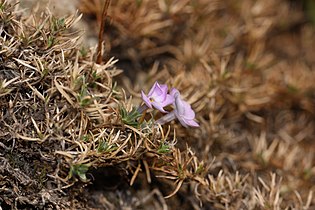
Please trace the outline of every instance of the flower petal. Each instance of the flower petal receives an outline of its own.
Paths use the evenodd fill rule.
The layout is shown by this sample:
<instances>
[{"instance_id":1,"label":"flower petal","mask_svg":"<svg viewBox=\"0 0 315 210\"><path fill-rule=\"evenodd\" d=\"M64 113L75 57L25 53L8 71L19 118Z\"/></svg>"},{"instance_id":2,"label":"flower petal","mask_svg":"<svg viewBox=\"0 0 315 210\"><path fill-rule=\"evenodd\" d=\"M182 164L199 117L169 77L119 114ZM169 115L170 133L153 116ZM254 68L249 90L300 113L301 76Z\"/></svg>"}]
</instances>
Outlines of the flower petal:
<instances>
[{"instance_id":1,"label":"flower petal","mask_svg":"<svg viewBox=\"0 0 315 210\"><path fill-rule=\"evenodd\" d=\"M187 102L181 99L180 94L178 90L174 88L172 88L170 94L171 95L174 97L174 103L173 103L175 107L174 111L175 115L182 125L187 128L187 127L191 126L192 127L199 127L199 124L194 120L195 116L195 112L192 110L191 105Z\"/></svg>"},{"instance_id":2,"label":"flower petal","mask_svg":"<svg viewBox=\"0 0 315 210\"><path fill-rule=\"evenodd\" d=\"M175 94L180 94L178 90L176 88L172 88L170 92L170 95L174 97L175 99Z\"/></svg>"},{"instance_id":3,"label":"flower petal","mask_svg":"<svg viewBox=\"0 0 315 210\"><path fill-rule=\"evenodd\" d=\"M163 113L168 113L165 109L164 111L162 104L158 102L154 101L153 100L152 104L154 107L155 108L162 112Z\"/></svg>"},{"instance_id":4,"label":"flower petal","mask_svg":"<svg viewBox=\"0 0 315 210\"><path fill-rule=\"evenodd\" d=\"M187 125L193 127L199 127L199 125L196 121L192 120L184 120Z\"/></svg>"},{"instance_id":5,"label":"flower petal","mask_svg":"<svg viewBox=\"0 0 315 210\"><path fill-rule=\"evenodd\" d=\"M179 91L178 93L175 93L174 96L174 100L175 110L177 111L178 115L184 115L185 113L185 104L182 102L184 102L180 97Z\"/></svg>"},{"instance_id":6,"label":"flower petal","mask_svg":"<svg viewBox=\"0 0 315 210\"><path fill-rule=\"evenodd\" d=\"M161 89L163 93L163 98L164 96L163 100L166 100L168 90L168 86L166 84L162 84L161 86L160 84L160 89Z\"/></svg>"},{"instance_id":7,"label":"flower petal","mask_svg":"<svg viewBox=\"0 0 315 210\"><path fill-rule=\"evenodd\" d=\"M166 97L166 92L165 94L161 93L158 93L156 90L156 93L155 91L151 97L154 101L160 102L160 103L164 101Z\"/></svg>"},{"instance_id":8,"label":"flower petal","mask_svg":"<svg viewBox=\"0 0 315 210\"><path fill-rule=\"evenodd\" d=\"M189 126L184 119L184 118L179 117L176 115L176 111L175 114L177 118L182 125L183 126L187 128L189 127Z\"/></svg>"},{"instance_id":9,"label":"flower petal","mask_svg":"<svg viewBox=\"0 0 315 210\"><path fill-rule=\"evenodd\" d=\"M167 106L173 103L174 103L174 97L168 94L167 93L165 100L161 103L163 107Z\"/></svg>"},{"instance_id":10,"label":"flower petal","mask_svg":"<svg viewBox=\"0 0 315 210\"><path fill-rule=\"evenodd\" d=\"M155 82L151 89L150 90L148 94L149 97L152 96L153 93L159 84L157 83L159 82Z\"/></svg>"},{"instance_id":11,"label":"flower petal","mask_svg":"<svg viewBox=\"0 0 315 210\"><path fill-rule=\"evenodd\" d=\"M149 98L145 95L143 91L141 91L141 96L145 104L150 108L152 108L152 104Z\"/></svg>"},{"instance_id":12,"label":"flower petal","mask_svg":"<svg viewBox=\"0 0 315 210\"><path fill-rule=\"evenodd\" d=\"M184 109L184 114L186 119L191 119L191 120L195 118L195 113L192 109L190 104L185 101L182 101Z\"/></svg>"},{"instance_id":13,"label":"flower petal","mask_svg":"<svg viewBox=\"0 0 315 210\"><path fill-rule=\"evenodd\" d=\"M151 95L148 95L148 96L153 98L155 99L162 98L159 100L163 100L165 96L162 95L164 94L163 91L158 87L156 87L153 91Z\"/></svg>"}]
</instances>

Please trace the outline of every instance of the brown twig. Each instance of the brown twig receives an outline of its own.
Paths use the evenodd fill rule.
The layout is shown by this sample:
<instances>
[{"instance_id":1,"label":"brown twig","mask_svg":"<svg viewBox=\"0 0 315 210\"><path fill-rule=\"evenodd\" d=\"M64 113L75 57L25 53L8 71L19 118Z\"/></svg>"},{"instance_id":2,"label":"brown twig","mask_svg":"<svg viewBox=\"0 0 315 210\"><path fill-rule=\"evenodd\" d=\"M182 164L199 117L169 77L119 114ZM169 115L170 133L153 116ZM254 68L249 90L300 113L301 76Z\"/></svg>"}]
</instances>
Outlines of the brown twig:
<instances>
[{"instance_id":1,"label":"brown twig","mask_svg":"<svg viewBox=\"0 0 315 210\"><path fill-rule=\"evenodd\" d=\"M103 53L102 52L103 37L104 33L106 17L107 17L107 12L110 2L110 0L106 0L104 4L104 5L101 17L101 23L98 38L98 43L97 54L97 58L96 62L97 64L101 64L102 60Z\"/></svg>"}]
</instances>

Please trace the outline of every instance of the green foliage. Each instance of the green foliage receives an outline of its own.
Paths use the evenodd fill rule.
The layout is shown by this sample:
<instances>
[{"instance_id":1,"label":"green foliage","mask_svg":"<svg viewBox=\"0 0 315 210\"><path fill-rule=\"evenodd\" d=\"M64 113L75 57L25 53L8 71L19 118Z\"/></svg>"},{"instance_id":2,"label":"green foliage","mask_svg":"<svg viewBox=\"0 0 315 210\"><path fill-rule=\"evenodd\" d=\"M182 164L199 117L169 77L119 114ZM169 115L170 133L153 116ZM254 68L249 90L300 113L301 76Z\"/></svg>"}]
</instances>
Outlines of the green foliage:
<instances>
[{"instance_id":1,"label":"green foliage","mask_svg":"<svg viewBox=\"0 0 315 210\"><path fill-rule=\"evenodd\" d=\"M86 57L88 53L87 49L85 47L81 47L81 49L79 51L82 57Z\"/></svg>"},{"instance_id":2,"label":"green foliage","mask_svg":"<svg viewBox=\"0 0 315 210\"><path fill-rule=\"evenodd\" d=\"M142 2L142 0L136 0L136 3L138 7L141 6Z\"/></svg>"},{"instance_id":3,"label":"green foliage","mask_svg":"<svg viewBox=\"0 0 315 210\"><path fill-rule=\"evenodd\" d=\"M157 151L159 154L167 153L170 152L170 148L169 145L168 145L164 143L162 143Z\"/></svg>"},{"instance_id":4,"label":"green foliage","mask_svg":"<svg viewBox=\"0 0 315 210\"><path fill-rule=\"evenodd\" d=\"M100 76L98 76L96 71L93 71L92 74L93 79L96 80L100 78Z\"/></svg>"},{"instance_id":5,"label":"green foliage","mask_svg":"<svg viewBox=\"0 0 315 210\"><path fill-rule=\"evenodd\" d=\"M54 40L55 40L53 36L49 36L48 39L47 44L47 48L49 48L53 46L54 42Z\"/></svg>"},{"instance_id":6,"label":"green foliage","mask_svg":"<svg viewBox=\"0 0 315 210\"><path fill-rule=\"evenodd\" d=\"M73 178L71 177L76 176L80 178L80 180L86 182L87 180L86 176L86 172L87 172L90 166L91 165L85 164L75 164L77 165L72 165L69 172L69 178Z\"/></svg>"},{"instance_id":7,"label":"green foliage","mask_svg":"<svg viewBox=\"0 0 315 210\"><path fill-rule=\"evenodd\" d=\"M77 82L80 83L81 87L80 91L78 95L78 100L81 107L83 107L87 106L92 103L91 97L88 92L88 85L89 85L86 81L84 76L81 76L78 80Z\"/></svg>"},{"instance_id":8,"label":"green foliage","mask_svg":"<svg viewBox=\"0 0 315 210\"><path fill-rule=\"evenodd\" d=\"M312 169L308 168L305 168L302 174L303 179L305 180L309 180L312 176L313 172L312 174Z\"/></svg>"},{"instance_id":9,"label":"green foliage","mask_svg":"<svg viewBox=\"0 0 315 210\"><path fill-rule=\"evenodd\" d=\"M105 152L109 152L113 151L117 149L117 146L113 145L114 144L109 144L109 143L105 141L101 141L98 146L97 151L100 153Z\"/></svg>"},{"instance_id":10,"label":"green foliage","mask_svg":"<svg viewBox=\"0 0 315 210\"><path fill-rule=\"evenodd\" d=\"M115 99L119 100L123 99L122 98L119 91L117 86L117 82L115 81L112 85L112 86L111 90L113 94L112 95Z\"/></svg>"},{"instance_id":11,"label":"green foliage","mask_svg":"<svg viewBox=\"0 0 315 210\"><path fill-rule=\"evenodd\" d=\"M65 28L65 19L63 18L59 18L61 19L55 18L53 17L51 29L52 32L57 32Z\"/></svg>"},{"instance_id":12,"label":"green foliage","mask_svg":"<svg viewBox=\"0 0 315 210\"><path fill-rule=\"evenodd\" d=\"M250 70L254 70L258 67L257 66L255 63L248 61L245 63L245 67Z\"/></svg>"},{"instance_id":13,"label":"green foliage","mask_svg":"<svg viewBox=\"0 0 315 210\"><path fill-rule=\"evenodd\" d=\"M89 141L91 137L91 136L87 134L86 136L85 134L82 138L83 141L85 142L89 142Z\"/></svg>"},{"instance_id":14,"label":"green foliage","mask_svg":"<svg viewBox=\"0 0 315 210\"><path fill-rule=\"evenodd\" d=\"M299 92L299 89L293 85L291 84L287 84L287 89L289 93L295 94Z\"/></svg>"},{"instance_id":15,"label":"green foliage","mask_svg":"<svg viewBox=\"0 0 315 210\"><path fill-rule=\"evenodd\" d=\"M195 174L202 174L200 173L204 172L205 168L204 168L203 164L200 164L197 168L195 172Z\"/></svg>"},{"instance_id":16,"label":"green foliage","mask_svg":"<svg viewBox=\"0 0 315 210\"><path fill-rule=\"evenodd\" d=\"M65 19L63 18L58 19L53 17L51 22L50 29L51 29L50 34L47 40L47 48L51 48L53 45L57 43L56 38L56 37L60 31L64 30L66 27L65 23Z\"/></svg>"},{"instance_id":17,"label":"green foliage","mask_svg":"<svg viewBox=\"0 0 315 210\"><path fill-rule=\"evenodd\" d=\"M312 0L304 0L305 7L306 13L307 16L310 21L314 24L315 24L315 2Z\"/></svg>"},{"instance_id":18,"label":"green foliage","mask_svg":"<svg viewBox=\"0 0 315 210\"><path fill-rule=\"evenodd\" d=\"M123 107L120 107L120 112L121 118L123 123L134 127L139 127L140 125L139 121L138 123L138 118L142 116L142 114L138 112L136 108L134 106L133 108L130 112L126 112L128 111Z\"/></svg>"}]
</instances>

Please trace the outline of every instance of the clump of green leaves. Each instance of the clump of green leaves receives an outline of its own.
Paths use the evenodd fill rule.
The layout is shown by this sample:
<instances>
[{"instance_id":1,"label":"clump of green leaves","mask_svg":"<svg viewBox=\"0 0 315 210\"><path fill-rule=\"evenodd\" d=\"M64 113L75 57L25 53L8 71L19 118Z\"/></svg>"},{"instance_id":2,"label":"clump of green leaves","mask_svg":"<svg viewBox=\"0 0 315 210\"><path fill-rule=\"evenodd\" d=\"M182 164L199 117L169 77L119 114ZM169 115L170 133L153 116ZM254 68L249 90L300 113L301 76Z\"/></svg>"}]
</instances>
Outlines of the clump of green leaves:
<instances>
[{"instance_id":1,"label":"clump of green leaves","mask_svg":"<svg viewBox=\"0 0 315 210\"><path fill-rule=\"evenodd\" d=\"M59 18L61 19L53 17L52 20L51 30L53 33L65 29L65 19L63 18Z\"/></svg>"},{"instance_id":2,"label":"clump of green leaves","mask_svg":"<svg viewBox=\"0 0 315 210\"><path fill-rule=\"evenodd\" d=\"M60 32L66 29L65 19L63 18L57 19L59 18L52 17L50 29L50 35L48 36L47 43L47 48L51 48L57 42L56 38Z\"/></svg>"},{"instance_id":3,"label":"clump of green leaves","mask_svg":"<svg viewBox=\"0 0 315 210\"><path fill-rule=\"evenodd\" d=\"M48 39L47 44L47 48L48 48L52 47L55 41L55 38L53 36L49 36Z\"/></svg>"},{"instance_id":4,"label":"clump of green leaves","mask_svg":"<svg viewBox=\"0 0 315 210\"><path fill-rule=\"evenodd\" d=\"M69 172L69 178L73 178L71 177L75 176L79 177L81 181L86 182L87 180L86 176L86 172L87 172L90 166L91 165L85 164L75 164L77 165L72 165Z\"/></svg>"},{"instance_id":5,"label":"clump of green leaves","mask_svg":"<svg viewBox=\"0 0 315 210\"><path fill-rule=\"evenodd\" d=\"M105 141L101 141L98 146L97 151L100 153L105 152L109 152L113 151L117 149L117 146L113 145L114 144L109 144L109 143Z\"/></svg>"},{"instance_id":6,"label":"clump of green leaves","mask_svg":"<svg viewBox=\"0 0 315 210\"><path fill-rule=\"evenodd\" d=\"M79 51L82 57L86 57L88 53L87 49L85 47L81 47L81 49Z\"/></svg>"},{"instance_id":7,"label":"clump of green leaves","mask_svg":"<svg viewBox=\"0 0 315 210\"><path fill-rule=\"evenodd\" d=\"M136 108L134 106L133 108L129 113L124 107L120 107L120 112L121 118L123 123L134 127L139 127L141 123L138 120L138 118L142 116L142 114L138 112Z\"/></svg>"},{"instance_id":8,"label":"clump of green leaves","mask_svg":"<svg viewBox=\"0 0 315 210\"><path fill-rule=\"evenodd\" d=\"M205 168L202 162L199 166L198 164L197 170L196 168L195 174L200 174L205 171Z\"/></svg>"},{"instance_id":9,"label":"clump of green leaves","mask_svg":"<svg viewBox=\"0 0 315 210\"><path fill-rule=\"evenodd\" d=\"M89 142L89 141L91 137L90 135L84 135L82 138L83 141L85 142Z\"/></svg>"},{"instance_id":10,"label":"clump of green leaves","mask_svg":"<svg viewBox=\"0 0 315 210\"><path fill-rule=\"evenodd\" d=\"M170 146L166 144L164 142L162 143L161 144L157 151L158 153L162 154L170 152Z\"/></svg>"},{"instance_id":11,"label":"clump of green leaves","mask_svg":"<svg viewBox=\"0 0 315 210\"><path fill-rule=\"evenodd\" d=\"M77 83L81 85L80 91L77 97L78 97L78 100L81 107L84 107L92 103L91 97L88 91L88 85L89 85L86 81L86 80L84 76L82 76L78 79Z\"/></svg>"}]
</instances>

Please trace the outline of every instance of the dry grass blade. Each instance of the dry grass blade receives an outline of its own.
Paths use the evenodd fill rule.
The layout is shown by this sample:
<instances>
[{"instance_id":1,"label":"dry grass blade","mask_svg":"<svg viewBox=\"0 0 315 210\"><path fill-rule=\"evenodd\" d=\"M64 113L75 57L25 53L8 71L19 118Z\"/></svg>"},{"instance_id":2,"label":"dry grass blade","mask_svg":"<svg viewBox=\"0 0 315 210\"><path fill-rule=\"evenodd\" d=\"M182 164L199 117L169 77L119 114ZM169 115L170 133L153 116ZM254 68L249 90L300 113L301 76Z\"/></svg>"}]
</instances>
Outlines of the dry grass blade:
<instances>
[{"instance_id":1,"label":"dry grass blade","mask_svg":"<svg viewBox=\"0 0 315 210\"><path fill-rule=\"evenodd\" d=\"M25 16L14 1L4 0L0 5L0 204L3 209L163 209L313 209L315 202L313 195L314 183L315 89L314 30L310 0L299 1L245 0L236 1L202 0L189 1L141 0L86 0L70 1L64 4L70 6L76 1L83 13L83 21L76 12L68 17L56 17L52 15L53 10L41 13L42 4L32 10L32 15ZM154 122L165 114L149 110L143 117L130 120L129 126L124 116L141 104L141 90L146 91L157 81L178 89L195 112L200 128L185 128L176 120L164 125L155 126ZM87 35L76 32L72 24L78 24L77 29L86 28ZM88 49L86 45L99 42L96 47ZM104 63L104 50L110 59ZM166 110L171 112L174 106L170 105ZM112 24L105 25L109 16ZM62 1L56 1L59 9ZM168 192L164 198L161 192ZM25 5L29 0L20 2Z\"/></svg>"},{"instance_id":2,"label":"dry grass blade","mask_svg":"<svg viewBox=\"0 0 315 210\"><path fill-rule=\"evenodd\" d=\"M182 180L178 181L177 185L174 191L170 194L164 197L166 199L170 198L176 194L178 192L184 181L185 180Z\"/></svg>"},{"instance_id":3,"label":"dry grass blade","mask_svg":"<svg viewBox=\"0 0 315 210\"><path fill-rule=\"evenodd\" d=\"M65 90L66 88L60 84L59 83L56 79L54 82L54 83L57 89L61 94L64 98L65 97L68 102L74 107L75 107L75 103L74 102L69 95L70 94L67 94Z\"/></svg>"},{"instance_id":4,"label":"dry grass blade","mask_svg":"<svg viewBox=\"0 0 315 210\"><path fill-rule=\"evenodd\" d=\"M130 181L130 185L131 187L134 183L134 182L138 175L141 169L141 165L139 162L138 165Z\"/></svg>"},{"instance_id":5,"label":"dry grass blade","mask_svg":"<svg viewBox=\"0 0 315 210\"><path fill-rule=\"evenodd\" d=\"M105 0L101 17L102 17L101 19L99 33L98 41L97 54L97 58L96 62L97 64L101 64L102 63L103 53L102 51L103 47L103 39L104 41L103 35L104 37L105 24L107 16L107 11L109 7L110 3L110 0Z\"/></svg>"}]
</instances>

